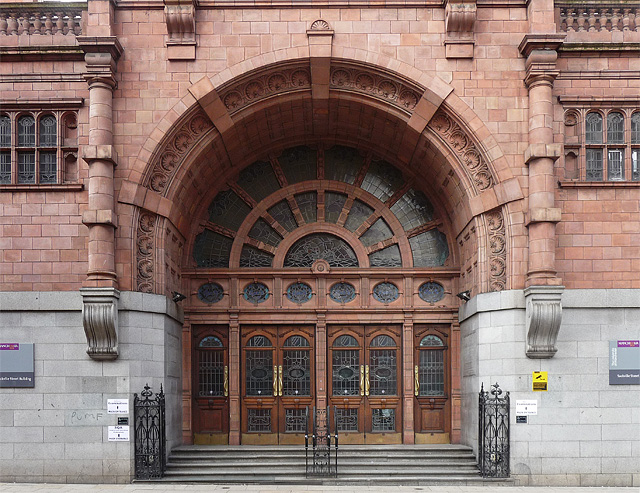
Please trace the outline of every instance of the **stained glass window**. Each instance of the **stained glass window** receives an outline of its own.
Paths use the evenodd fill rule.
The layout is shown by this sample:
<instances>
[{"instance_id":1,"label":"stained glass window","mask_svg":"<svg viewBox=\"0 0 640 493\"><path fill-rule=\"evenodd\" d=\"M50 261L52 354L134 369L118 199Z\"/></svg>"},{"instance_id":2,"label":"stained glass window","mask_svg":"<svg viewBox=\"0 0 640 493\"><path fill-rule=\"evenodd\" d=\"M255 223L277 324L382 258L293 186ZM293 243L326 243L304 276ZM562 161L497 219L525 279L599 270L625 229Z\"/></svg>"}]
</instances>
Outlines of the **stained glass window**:
<instances>
[{"instance_id":1,"label":"stained glass window","mask_svg":"<svg viewBox=\"0 0 640 493\"><path fill-rule=\"evenodd\" d=\"M317 179L317 152L305 146L299 146L285 150L277 159L286 177L288 184L292 184L305 181Z\"/></svg>"},{"instance_id":2,"label":"stained glass window","mask_svg":"<svg viewBox=\"0 0 640 493\"><path fill-rule=\"evenodd\" d=\"M254 224L248 235L250 237L258 241L277 247L280 242L281 242L282 238L267 222L260 218Z\"/></svg>"},{"instance_id":3,"label":"stained glass window","mask_svg":"<svg viewBox=\"0 0 640 493\"><path fill-rule=\"evenodd\" d=\"M40 163L39 172L39 179L40 183L44 184L51 183L56 183L57 179L57 163L56 152L54 151L49 152L41 151L39 154Z\"/></svg>"},{"instance_id":4,"label":"stained glass window","mask_svg":"<svg viewBox=\"0 0 640 493\"><path fill-rule=\"evenodd\" d=\"M373 296L375 300L384 303L391 303L399 298L399 292L398 288L395 284L388 282L382 282L373 287Z\"/></svg>"},{"instance_id":5,"label":"stained glass window","mask_svg":"<svg viewBox=\"0 0 640 493\"><path fill-rule=\"evenodd\" d=\"M35 183L35 152L18 152L18 183Z\"/></svg>"},{"instance_id":6,"label":"stained glass window","mask_svg":"<svg viewBox=\"0 0 640 493\"><path fill-rule=\"evenodd\" d=\"M401 172L396 168L385 161L373 161L370 166L361 186L365 190L372 194L383 202L390 198L396 190L400 188L404 182Z\"/></svg>"},{"instance_id":7,"label":"stained glass window","mask_svg":"<svg viewBox=\"0 0 640 493\"><path fill-rule=\"evenodd\" d=\"M40 124L39 145L43 147L55 147L57 144L57 131L56 118L52 115L46 115L40 119Z\"/></svg>"},{"instance_id":8,"label":"stained glass window","mask_svg":"<svg viewBox=\"0 0 640 493\"><path fill-rule=\"evenodd\" d=\"M362 224L362 223L372 215L374 211L373 209L364 203L358 200L355 200L345 223L345 228L351 232L355 232Z\"/></svg>"},{"instance_id":9,"label":"stained glass window","mask_svg":"<svg viewBox=\"0 0 640 493\"><path fill-rule=\"evenodd\" d=\"M585 122L586 122L586 144L602 144L603 140L603 117L598 113L592 112L587 115Z\"/></svg>"},{"instance_id":10,"label":"stained glass window","mask_svg":"<svg viewBox=\"0 0 640 493\"><path fill-rule=\"evenodd\" d=\"M444 367L444 350L441 349L421 350L419 358L419 396L444 396L444 380L445 376Z\"/></svg>"},{"instance_id":11,"label":"stained glass window","mask_svg":"<svg viewBox=\"0 0 640 493\"><path fill-rule=\"evenodd\" d=\"M273 255L249 245L243 245L240 259L239 266L243 268L250 267L272 267L273 261Z\"/></svg>"},{"instance_id":12,"label":"stained glass window","mask_svg":"<svg viewBox=\"0 0 640 493\"><path fill-rule=\"evenodd\" d=\"M624 142L624 118L622 114L617 112L612 112L607 115L607 144L620 144Z\"/></svg>"},{"instance_id":13,"label":"stained glass window","mask_svg":"<svg viewBox=\"0 0 640 493\"><path fill-rule=\"evenodd\" d=\"M7 147L11 146L11 121L9 117L3 114L0 118L0 146Z\"/></svg>"},{"instance_id":14,"label":"stained glass window","mask_svg":"<svg viewBox=\"0 0 640 493\"><path fill-rule=\"evenodd\" d=\"M228 190L218 193L210 205L208 210L209 214L209 220L214 223L225 227L236 232L250 211L250 207L232 190Z\"/></svg>"},{"instance_id":15,"label":"stained glass window","mask_svg":"<svg viewBox=\"0 0 640 493\"><path fill-rule=\"evenodd\" d=\"M352 284L345 282L338 282L331 286L329 295L332 300L338 303L347 303L354 300L356 296L356 292L355 288Z\"/></svg>"},{"instance_id":16,"label":"stained glass window","mask_svg":"<svg viewBox=\"0 0 640 493\"><path fill-rule=\"evenodd\" d=\"M443 266L449 254L446 238L444 234L437 230L431 230L411 238L409 240L413 256L414 267L430 267Z\"/></svg>"},{"instance_id":17,"label":"stained glass window","mask_svg":"<svg viewBox=\"0 0 640 493\"><path fill-rule=\"evenodd\" d=\"M418 292L419 297L424 301L430 303L434 303L441 300L444 296L444 289L442 285L438 283L429 281L424 283L419 287Z\"/></svg>"},{"instance_id":18,"label":"stained glass window","mask_svg":"<svg viewBox=\"0 0 640 493\"><path fill-rule=\"evenodd\" d=\"M603 177L603 149L586 149L586 179L589 181L602 181Z\"/></svg>"},{"instance_id":19,"label":"stained glass window","mask_svg":"<svg viewBox=\"0 0 640 493\"><path fill-rule=\"evenodd\" d=\"M314 261L318 259L323 259L327 261L331 267L357 267L358 263L357 256L351 247L343 240L330 234L319 233L309 235L297 241L290 249L287 253L284 262L284 267L311 267Z\"/></svg>"},{"instance_id":20,"label":"stained glass window","mask_svg":"<svg viewBox=\"0 0 640 493\"><path fill-rule=\"evenodd\" d=\"M269 298L269 291L268 287L264 284L259 282L253 282L245 287L243 293L245 300L246 300L252 303L257 304L264 302Z\"/></svg>"},{"instance_id":21,"label":"stained glass window","mask_svg":"<svg viewBox=\"0 0 640 493\"><path fill-rule=\"evenodd\" d=\"M440 347L444 346L442 339L434 335L428 335L424 337L423 337L420 343L421 348L422 347Z\"/></svg>"},{"instance_id":22,"label":"stained glass window","mask_svg":"<svg viewBox=\"0 0 640 493\"><path fill-rule=\"evenodd\" d=\"M272 347L272 344L269 338L265 336L260 335L251 337L247 343L247 347Z\"/></svg>"},{"instance_id":23,"label":"stained glass window","mask_svg":"<svg viewBox=\"0 0 640 493\"><path fill-rule=\"evenodd\" d=\"M397 366L396 349L370 349L370 367L371 371L370 376L370 395L397 395Z\"/></svg>"},{"instance_id":24,"label":"stained glass window","mask_svg":"<svg viewBox=\"0 0 640 493\"><path fill-rule=\"evenodd\" d=\"M369 262L371 267L398 267L402 266L402 261L398 245L390 245L390 246L376 252L369 254Z\"/></svg>"},{"instance_id":25,"label":"stained glass window","mask_svg":"<svg viewBox=\"0 0 640 493\"><path fill-rule=\"evenodd\" d=\"M267 212L283 227L290 232L294 230L298 227L297 223L287 201L283 200L272 207Z\"/></svg>"},{"instance_id":26,"label":"stained glass window","mask_svg":"<svg viewBox=\"0 0 640 493\"><path fill-rule=\"evenodd\" d=\"M11 153L3 151L0 154L0 184L11 184Z\"/></svg>"},{"instance_id":27,"label":"stained glass window","mask_svg":"<svg viewBox=\"0 0 640 493\"><path fill-rule=\"evenodd\" d=\"M372 424L372 432L394 432L396 427L395 422L395 409L377 409L375 408L371 410L372 414L371 416Z\"/></svg>"},{"instance_id":28,"label":"stained glass window","mask_svg":"<svg viewBox=\"0 0 640 493\"><path fill-rule=\"evenodd\" d=\"M407 231L432 220L433 218L433 206L422 192L411 189L400 198L390 209L398 219L402 225L404 230Z\"/></svg>"},{"instance_id":29,"label":"stained glass window","mask_svg":"<svg viewBox=\"0 0 640 493\"><path fill-rule=\"evenodd\" d=\"M392 337L387 335L381 335L375 337L370 344L371 347L396 347L396 344Z\"/></svg>"},{"instance_id":30,"label":"stained glass window","mask_svg":"<svg viewBox=\"0 0 640 493\"><path fill-rule=\"evenodd\" d=\"M222 300L224 295L224 291L221 285L212 281L211 283L206 283L200 286L198 290L198 297L200 301L211 304L216 303Z\"/></svg>"},{"instance_id":31,"label":"stained glass window","mask_svg":"<svg viewBox=\"0 0 640 493\"><path fill-rule=\"evenodd\" d=\"M371 226L360 238L360 239L365 246L370 246L374 244L392 237L393 233L387 224L383 219L379 218Z\"/></svg>"},{"instance_id":32,"label":"stained glass window","mask_svg":"<svg viewBox=\"0 0 640 493\"><path fill-rule=\"evenodd\" d=\"M289 300L294 303L301 304L306 302L310 300L312 296L312 288L308 284L301 282L297 282L288 286L286 291L286 295Z\"/></svg>"},{"instance_id":33,"label":"stained glass window","mask_svg":"<svg viewBox=\"0 0 640 493\"><path fill-rule=\"evenodd\" d=\"M305 337L298 335L294 335L296 336L291 336L287 338L284 344L284 347L310 347L310 345L308 341Z\"/></svg>"},{"instance_id":34,"label":"stained glass window","mask_svg":"<svg viewBox=\"0 0 640 493\"><path fill-rule=\"evenodd\" d=\"M342 194L331 192L325 192L325 222L337 223L347 198L347 196Z\"/></svg>"},{"instance_id":35,"label":"stained glass window","mask_svg":"<svg viewBox=\"0 0 640 493\"><path fill-rule=\"evenodd\" d=\"M280 185L269 162L257 161L243 170L240 174L237 183L241 187L254 199L259 202L279 189Z\"/></svg>"},{"instance_id":36,"label":"stained glass window","mask_svg":"<svg viewBox=\"0 0 640 493\"><path fill-rule=\"evenodd\" d=\"M35 119L31 116L23 116L18 119L18 147L35 147Z\"/></svg>"},{"instance_id":37,"label":"stained glass window","mask_svg":"<svg viewBox=\"0 0 640 493\"><path fill-rule=\"evenodd\" d=\"M212 336L207 336L202 339L199 344L198 347L204 348L219 347L223 347L223 343L222 342L218 337L214 336L210 335Z\"/></svg>"},{"instance_id":38,"label":"stained glass window","mask_svg":"<svg viewBox=\"0 0 640 493\"><path fill-rule=\"evenodd\" d=\"M352 148L341 146L335 146L325 151L325 178L329 180L333 180L345 182L350 184L354 183L359 171L363 164L363 158L357 150Z\"/></svg>"},{"instance_id":39,"label":"stained glass window","mask_svg":"<svg viewBox=\"0 0 640 493\"><path fill-rule=\"evenodd\" d=\"M295 196L298 207L304 219L305 223L309 224L317 221L317 194L314 192L309 192L305 193L299 194Z\"/></svg>"},{"instance_id":40,"label":"stained glass window","mask_svg":"<svg viewBox=\"0 0 640 493\"><path fill-rule=\"evenodd\" d=\"M333 347L358 347L359 345L357 341L353 336L349 335L341 335L334 340Z\"/></svg>"},{"instance_id":41,"label":"stained glass window","mask_svg":"<svg viewBox=\"0 0 640 493\"><path fill-rule=\"evenodd\" d=\"M232 239L206 229L196 237L194 248L194 259L198 267L220 268L229 267L229 258L233 241Z\"/></svg>"}]
</instances>

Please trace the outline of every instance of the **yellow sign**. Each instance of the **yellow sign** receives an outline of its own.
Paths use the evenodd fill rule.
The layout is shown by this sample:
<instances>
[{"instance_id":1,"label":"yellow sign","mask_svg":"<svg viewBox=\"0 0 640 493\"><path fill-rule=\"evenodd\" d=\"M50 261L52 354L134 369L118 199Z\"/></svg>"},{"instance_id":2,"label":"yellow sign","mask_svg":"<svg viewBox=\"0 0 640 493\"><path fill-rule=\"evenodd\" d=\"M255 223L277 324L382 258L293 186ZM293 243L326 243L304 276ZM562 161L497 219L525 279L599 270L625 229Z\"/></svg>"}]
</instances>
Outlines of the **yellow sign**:
<instances>
[{"instance_id":1,"label":"yellow sign","mask_svg":"<svg viewBox=\"0 0 640 493\"><path fill-rule=\"evenodd\" d=\"M548 391L548 373L545 371L534 371L532 375L532 391Z\"/></svg>"}]
</instances>

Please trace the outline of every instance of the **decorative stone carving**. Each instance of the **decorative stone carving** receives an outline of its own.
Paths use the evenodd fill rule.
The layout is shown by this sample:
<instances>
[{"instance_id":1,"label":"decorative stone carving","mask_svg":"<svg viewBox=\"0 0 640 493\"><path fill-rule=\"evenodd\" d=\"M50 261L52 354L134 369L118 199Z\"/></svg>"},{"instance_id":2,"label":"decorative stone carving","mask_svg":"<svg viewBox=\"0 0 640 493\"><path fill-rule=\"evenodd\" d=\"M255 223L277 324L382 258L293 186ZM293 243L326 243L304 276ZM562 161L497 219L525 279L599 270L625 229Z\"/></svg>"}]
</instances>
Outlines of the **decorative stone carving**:
<instances>
[{"instance_id":1,"label":"decorative stone carving","mask_svg":"<svg viewBox=\"0 0 640 493\"><path fill-rule=\"evenodd\" d=\"M167 27L168 39L168 44L174 44L195 43L195 16L197 0L164 0L165 19Z\"/></svg>"},{"instance_id":2,"label":"decorative stone carving","mask_svg":"<svg viewBox=\"0 0 640 493\"><path fill-rule=\"evenodd\" d=\"M154 291L154 275L155 231L157 219L155 215L148 212L141 212L138 221L136 245L136 264L137 268L136 275L136 290L140 292L151 293Z\"/></svg>"},{"instance_id":3,"label":"decorative stone carving","mask_svg":"<svg viewBox=\"0 0 640 493\"><path fill-rule=\"evenodd\" d=\"M80 291L83 298L83 324L88 345L87 353L93 360L112 360L118 358L118 301L120 292L114 288L81 288Z\"/></svg>"},{"instance_id":4,"label":"decorative stone carving","mask_svg":"<svg viewBox=\"0 0 640 493\"><path fill-rule=\"evenodd\" d=\"M483 191L493 186L494 180L486 162L480 151L467 135L465 131L443 111L438 111L431 120L428 126L437 133L450 148L459 158L462 163L466 166L476 191Z\"/></svg>"},{"instance_id":5,"label":"decorative stone carving","mask_svg":"<svg viewBox=\"0 0 640 493\"><path fill-rule=\"evenodd\" d=\"M331 30L330 25L326 21L322 19L318 19L311 24L310 30L313 31L327 31Z\"/></svg>"},{"instance_id":6,"label":"decorative stone carving","mask_svg":"<svg viewBox=\"0 0 640 493\"><path fill-rule=\"evenodd\" d=\"M553 357L558 350L555 346L561 322L562 314L561 296L564 289L564 286L531 286L524 289L526 306L527 348L526 353L529 358L546 359Z\"/></svg>"},{"instance_id":7,"label":"decorative stone carving","mask_svg":"<svg viewBox=\"0 0 640 493\"><path fill-rule=\"evenodd\" d=\"M450 0L446 2L445 11L445 19L446 35L444 43L445 45L445 56L448 58L473 58L474 42L474 25L476 18L477 8L474 0L460 1L462 0Z\"/></svg>"},{"instance_id":8,"label":"decorative stone carving","mask_svg":"<svg viewBox=\"0 0 640 493\"><path fill-rule=\"evenodd\" d=\"M365 71L361 69L332 64L330 76L330 88L361 93L390 103L408 113L412 113L424 92L415 87L411 87L399 78L390 74L380 75Z\"/></svg>"},{"instance_id":9,"label":"decorative stone carving","mask_svg":"<svg viewBox=\"0 0 640 493\"><path fill-rule=\"evenodd\" d=\"M301 67L294 67L264 74L246 80L234 86L225 88L220 91L220 97L230 114L232 114L249 105L271 96L285 93L298 91L302 89L307 90L311 87L311 76L309 68L300 66Z\"/></svg>"},{"instance_id":10,"label":"decorative stone carving","mask_svg":"<svg viewBox=\"0 0 640 493\"><path fill-rule=\"evenodd\" d=\"M503 213L499 208L484 214L488 236L487 258L489 259L489 286L491 291L501 291L506 289L507 270L506 245L506 231Z\"/></svg>"},{"instance_id":11,"label":"decorative stone carving","mask_svg":"<svg viewBox=\"0 0 640 493\"><path fill-rule=\"evenodd\" d=\"M329 274L331 269L331 267L328 261L324 259L318 259L313 262L313 263L311 267L312 272L315 274Z\"/></svg>"}]
</instances>

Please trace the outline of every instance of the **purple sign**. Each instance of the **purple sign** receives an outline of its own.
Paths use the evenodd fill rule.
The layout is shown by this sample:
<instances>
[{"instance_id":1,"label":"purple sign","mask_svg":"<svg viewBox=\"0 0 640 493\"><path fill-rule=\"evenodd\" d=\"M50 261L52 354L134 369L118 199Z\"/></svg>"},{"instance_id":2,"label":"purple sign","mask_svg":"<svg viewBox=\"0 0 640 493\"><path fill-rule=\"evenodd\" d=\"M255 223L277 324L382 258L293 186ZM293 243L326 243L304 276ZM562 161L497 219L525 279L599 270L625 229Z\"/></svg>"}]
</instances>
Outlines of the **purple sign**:
<instances>
[{"instance_id":1,"label":"purple sign","mask_svg":"<svg viewBox=\"0 0 640 493\"><path fill-rule=\"evenodd\" d=\"M19 350L19 344L4 344L0 343L0 350Z\"/></svg>"},{"instance_id":2,"label":"purple sign","mask_svg":"<svg viewBox=\"0 0 640 493\"><path fill-rule=\"evenodd\" d=\"M631 340L632 341L618 341L618 347L640 347L640 341L636 340L635 341Z\"/></svg>"}]
</instances>

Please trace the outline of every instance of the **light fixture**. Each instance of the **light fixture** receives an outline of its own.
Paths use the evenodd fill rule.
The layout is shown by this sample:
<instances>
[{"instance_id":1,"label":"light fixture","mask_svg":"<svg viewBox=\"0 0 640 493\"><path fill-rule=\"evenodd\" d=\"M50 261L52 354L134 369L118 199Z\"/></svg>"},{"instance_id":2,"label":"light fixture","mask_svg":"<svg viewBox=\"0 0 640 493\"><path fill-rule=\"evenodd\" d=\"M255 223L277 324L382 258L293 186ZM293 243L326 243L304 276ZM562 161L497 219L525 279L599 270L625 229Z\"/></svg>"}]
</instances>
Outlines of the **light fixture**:
<instances>
[{"instance_id":1,"label":"light fixture","mask_svg":"<svg viewBox=\"0 0 640 493\"><path fill-rule=\"evenodd\" d=\"M186 299L186 296L176 291L173 291L172 294L172 301L177 303Z\"/></svg>"},{"instance_id":2,"label":"light fixture","mask_svg":"<svg viewBox=\"0 0 640 493\"><path fill-rule=\"evenodd\" d=\"M466 290L457 294L457 297L462 300L466 302L470 300L471 298L471 292L470 290Z\"/></svg>"}]
</instances>

